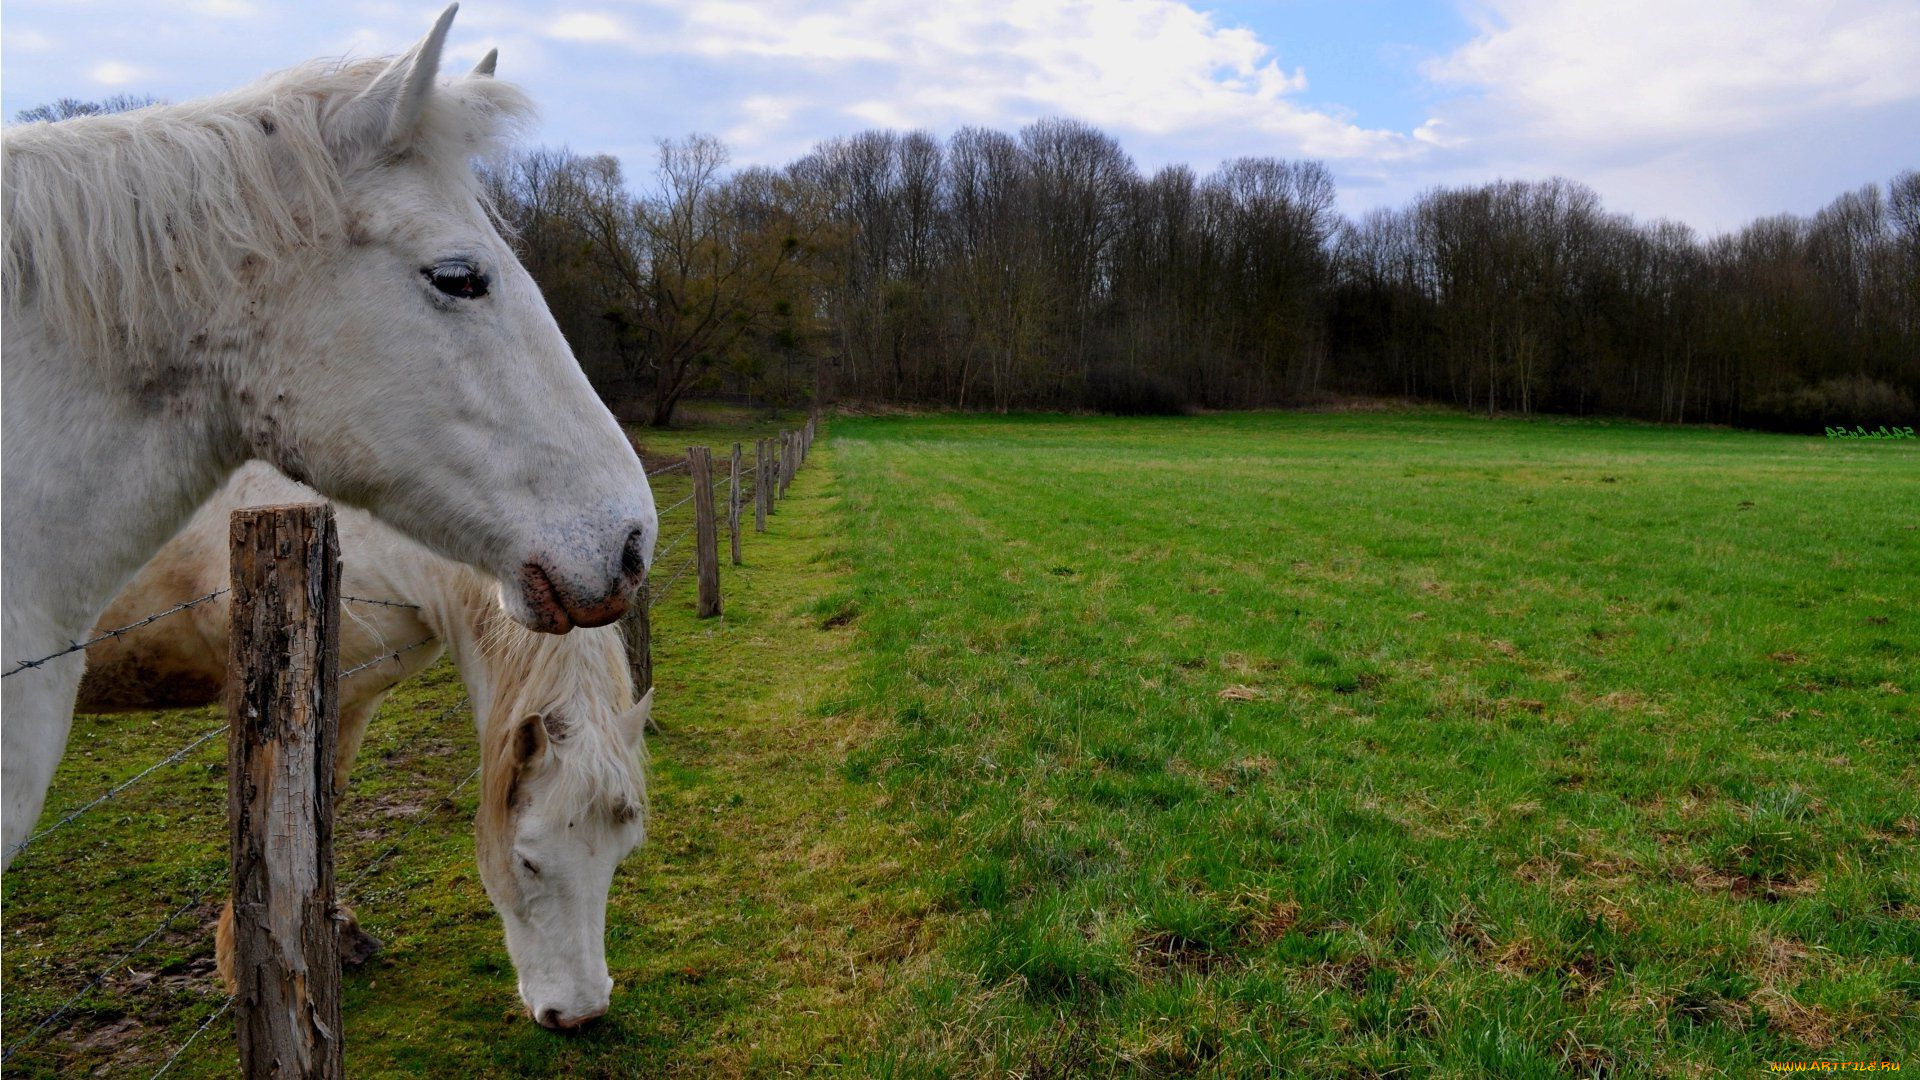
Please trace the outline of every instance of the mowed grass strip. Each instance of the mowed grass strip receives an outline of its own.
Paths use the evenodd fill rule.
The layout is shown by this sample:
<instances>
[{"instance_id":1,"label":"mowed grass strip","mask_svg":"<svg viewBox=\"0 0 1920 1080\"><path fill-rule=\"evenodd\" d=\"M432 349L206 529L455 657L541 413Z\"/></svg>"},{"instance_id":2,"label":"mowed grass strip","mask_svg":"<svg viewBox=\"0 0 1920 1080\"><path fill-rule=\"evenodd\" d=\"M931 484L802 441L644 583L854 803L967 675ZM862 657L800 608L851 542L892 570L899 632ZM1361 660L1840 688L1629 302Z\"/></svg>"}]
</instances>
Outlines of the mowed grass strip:
<instances>
[{"instance_id":1,"label":"mowed grass strip","mask_svg":"<svg viewBox=\"0 0 1920 1080\"><path fill-rule=\"evenodd\" d=\"M875 1075L1743 1075L1787 1059L1920 1060L1920 610L1920 453L1913 448L1602 422L1488 421L1441 413L1102 420L1049 417L841 420L833 429L855 576L841 601L862 628L864 703L891 722L848 763L925 853L920 879L948 928L933 966L909 980L871 1050L848 1061Z\"/></svg>"},{"instance_id":2,"label":"mowed grass strip","mask_svg":"<svg viewBox=\"0 0 1920 1080\"><path fill-rule=\"evenodd\" d=\"M523 1016L500 930L474 866L472 821L479 784L458 787L478 762L473 722L455 671L444 663L394 693L372 724L335 832L343 897L386 947L379 959L345 977L346 1069L352 1077L729 1076L795 1071L869 1045L874 1002L933 937L894 826L867 811L872 788L849 782L842 767L871 726L848 702L854 631L833 597L846 572L829 448L819 443L763 534L746 533L742 568L723 563L724 619L695 620L693 576L678 581L654 615L658 734L650 736L650 840L620 868L609 910L608 956L616 987L611 1013L579 1037L541 1031ZM5 1018L8 1045L203 886L208 896L6 1065L7 1076L149 1075L225 1000L211 972L212 922L225 895L224 738L217 738L22 856L6 876ZM81 718L49 802L48 822L223 720L218 710ZM174 1066L168 1076L229 1077L236 1067L231 1021L223 1017ZM723 447L761 431L712 426L647 435L649 459L676 459L687 444ZM663 506L687 493L684 471L657 484Z\"/></svg>"}]
</instances>

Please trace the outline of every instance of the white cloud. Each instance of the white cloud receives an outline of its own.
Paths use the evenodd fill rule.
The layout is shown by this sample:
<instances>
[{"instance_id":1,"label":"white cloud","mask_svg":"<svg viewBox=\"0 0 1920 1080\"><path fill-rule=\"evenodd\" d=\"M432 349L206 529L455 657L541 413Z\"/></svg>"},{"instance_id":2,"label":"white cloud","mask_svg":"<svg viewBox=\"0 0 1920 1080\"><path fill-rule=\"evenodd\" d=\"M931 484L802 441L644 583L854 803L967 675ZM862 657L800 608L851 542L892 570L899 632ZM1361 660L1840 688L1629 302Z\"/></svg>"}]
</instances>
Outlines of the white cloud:
<instances>
[{"instance_id":1,"label":"white cloud","mask_svg":"<svg viewBox=\"0 0 1920 1080\"><path fill-rule=\"evenodd\" d=\"M1678 216L1709 230L1733 228L1759 214L1808 210L1843 190L1913 163L1913 131L1920 128L1920 5L1910 0L1719 0L1610 0L1489 0L1474 12L1480 31L1469 43L1421 69L1437 88L1454 93L1413 136L1433 145L1424 183L1565 175L1594 185L1611 207L1646 216Z\"/></svg>"},{"instance_id":2,"label":"white cloud","mask_svg":"<svg viewBox=\"0 0 1920 1080\"><path fill-rule=\"evenodd\" d=\"M192 6L195 11L214 18L251 18L259 13L257 6L249 0L195 0Z\"/></svg>"},{"instance_id":3,"label":"white cloud","mask_svg":"<svg viewBox=\"0 0 1920 1080\"><path fill-rule=\"evenodd\" d=\"M623 21L614 16L601 12L568 12L560 15L545 27L545 33L554 39L595 44L612 44L635 45L640 41L627 27Z\"/></svg>"},{"instance_id":4,"label":"white cloud","mask_svg":"<svg viewBox=\"0 0 1920 1080\"><path fill-rule=\"evenodd\" d=\"M1683 0L1617 0L1602 5L1581 0L1493 0L1482 14L1483 32L1466 46L1426 67L1427 74L1439 83L1478 91L1480 136L1537 139L1605 152L1625 146L1665 146L1675 140L1743 134L1832 109L1867 108L1920 97L1920 7L1909 0L1839 0L1830 4L1741 0L1713 3Z\"/></svg>"},{"instance_id":5,"label":"white cloud","mask_svg":"<svg viewBox=\"0 0 1920 1080\"><path fill-rule=\"evenodd\" d=\"M1916 165L1913 132L1920 129L1920 0L1472 0L1470 41L1423 63L1420 40L1383 25L1376 85L1354 85L1355 72L1301 67L1282 37L1233 26L1203 11L1214 0L492 0L463 7L448 47L450 70L499 45L502 77L523 82L543 110L531 140L620 155L635 174L650 168L656 138L718 132L740 163L782 164L821 139L876 125L947 132L969 123L1009 130L1044 115L1076 116L1113 133L1146 169L1181 160L1203 170L1239 154L1323 157L1334 167L1346 210L1400 203L1434 185L1560 174L1594 185L1613 209L1676 216L1710 230L1781 210L1810 211L1839 192ZM5 111L63 97L137 91L178 101L229 88L306 57L395 54L420 37L433 12L376 0L290 7L251 0L183 0L175 5L88 0L87 34L75 38L73 0L6 0ZM1347 101L1326 101L1332 74L1345 74Z\"/></svg>"},{"instance_id":6,"label":"white cloud","mask_svg":"<svg viewBox=\"0 0 1920 1080\"><path fill-rule=\"evenodd\" d=\"M868 0L827 7L796 0L655 0L642 35L620 13L572 10L542 28L549 38L613 46L650 56L691 56L751 73L755 83L779 82L782 117L824 111L865 124L941 129L967 123L1016 124L1044 115L1068 114L1118 132L1199 140L1211 133L1243 145L1249 135L1265 140L1268 152L1336 158L1397 158L1419 149L1406 134L1362 128L1347 118L1297 101L1307 82L1303 71L1285 69L1251 30L1217 26L1212 17L1179 0ZM738 132L773 134L764 117L768 97L752 95Z\"/></svg>"},{"instance_id":7,"label":"white cloud","mask_svg":"<svg viewBox=\"0 0 1920 1080\"><path fill-rule=\"evenodd\" d=\"M87 76L95 82L105 86L118 87L144 79L149 75L148 71L144 68L118 61L108 60L96 63L87 70Z\"/></svg>"}]
</instances>

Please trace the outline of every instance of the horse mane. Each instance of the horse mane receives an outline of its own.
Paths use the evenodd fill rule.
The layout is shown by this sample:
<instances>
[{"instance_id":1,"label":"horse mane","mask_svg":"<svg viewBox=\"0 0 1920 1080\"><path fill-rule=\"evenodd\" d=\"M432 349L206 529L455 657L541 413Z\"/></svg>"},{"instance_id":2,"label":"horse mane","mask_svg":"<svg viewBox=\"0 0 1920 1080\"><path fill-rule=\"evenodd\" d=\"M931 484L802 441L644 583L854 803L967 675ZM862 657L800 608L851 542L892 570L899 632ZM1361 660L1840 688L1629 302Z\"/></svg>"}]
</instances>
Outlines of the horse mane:
<instances>
[{"instance_id":1,"label":"horse mane","mask_svg":"<svg viewBox=\"0 0 1920 1080\"><path fill-rule=\"evenodd\" d=\"M635 702L623 639L617 626L576 629L562 636L532 632L509 617L490 596L479 642L494 680L494 695L482 724L483 788L480 811L495 827L492 835L504 835L516 783L522 722L530 715L546 716L548 753L553 763L556 794L570 814L581 814L599 802L615 812L639 813L646 805L645 767L619 726L621 717ZM468 586L484 590L495 587L476 578Z\"/></svg>"},{"instance_id":2,"label":"horse mane","mask_svg":"<svg viewBox=\"0 0 1920 1080\"><path fill-rule=\"evenodd\" d=\"M62 343L97 364L151 363L245 301L239 286L250 269L332 241L346 234L346 182L358 171L380 165L376 154L344 168L327 139L326 122L388 67L390 59L306 63L220 96L122 113L14 126L4 132L4 305L9 319L29 300ZM521 90L490 78L468 78L442 83L429 95L411 152L488 204L471 162L494 153L532 108Z\"/></svg>"}]
</instances>

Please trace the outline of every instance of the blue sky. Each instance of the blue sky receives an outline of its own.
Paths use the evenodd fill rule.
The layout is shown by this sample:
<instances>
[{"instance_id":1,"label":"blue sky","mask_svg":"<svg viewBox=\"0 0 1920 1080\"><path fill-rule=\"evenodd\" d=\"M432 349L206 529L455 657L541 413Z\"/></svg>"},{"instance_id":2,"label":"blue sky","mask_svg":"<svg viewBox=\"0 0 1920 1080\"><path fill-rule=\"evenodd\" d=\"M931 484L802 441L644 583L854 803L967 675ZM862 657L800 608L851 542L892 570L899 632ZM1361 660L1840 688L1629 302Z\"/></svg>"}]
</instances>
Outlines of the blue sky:
<instances>
[{"instance_id":1,"label":"blue sky","mask_svg":"<svg viewBox=\"0 0 1920 1080\"><path fill-rule=\"evenodd\" d=\"M819 139L877 126L923 127L943 135L966 123L1011 129L1044 115L1076 115L1115 134L1143 168L1184 161L1203 171L1245 153L1323 159L1334 169L1347 212L1397 204L1433 185L1560 174L1595 186L1611 208L1721 232L1762 214L1812 211L1838 193L1920 164L1920 2L1913 0L1484 0L1466 3L1391 0L703 0L466 0L451 37L451 62L470 64L489 47L501 48L500 76L523 82L543 108L530 140L620 155L633 175L649 170L656 140L700 130L722 136L740 163L784 163ZM290 4L253 0L9 0L0 16L0 102L7 113L56 97L136 92L182 101L313 56L391 54L414 41L438 11L433 3Z\"/></svg>"}]
</instances>

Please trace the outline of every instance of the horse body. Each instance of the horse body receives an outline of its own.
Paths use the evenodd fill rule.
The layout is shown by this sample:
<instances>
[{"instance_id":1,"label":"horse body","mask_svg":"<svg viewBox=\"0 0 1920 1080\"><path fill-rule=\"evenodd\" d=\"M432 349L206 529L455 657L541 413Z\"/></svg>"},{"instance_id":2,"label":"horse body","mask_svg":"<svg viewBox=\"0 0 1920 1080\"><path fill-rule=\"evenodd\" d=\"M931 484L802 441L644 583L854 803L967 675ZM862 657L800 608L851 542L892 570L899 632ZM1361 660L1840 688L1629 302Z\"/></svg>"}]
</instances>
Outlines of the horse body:
<instances>
[{"instance_id":1,"label":"horse body","mask_svg":"<svg viewBox=\"0 0 1920 1080\"><path fill-rule=\"evenodd\" d=\"M25 668L82 637L116 593L232 470L251 457L266 460L341 502L363 507L429 548L491 574L521 624L554 633L615 620L651 557L657 526L652 496L632 447L590 387L529 277L491 221L470 164L527 105L517 91L492 79L490 60L470 78L435 83L451 7L423 42L395 61L301 67L221 98L5 131L4 460L4 669L3 826L6 862L35 822L67 738L82 662L77 654Z\"/></svg>"},{"instance_id":2,"label":"horse body","mask_svg":"<svg viewBox=\"0 0 1920 1080\"><path fill-rule=\"evenodd\" d=\"M644 782L636 757L650 700L635 704L620 632L609 626L558 636L530 633L504 614L495 583L412 542L364 512L342 507L337 509L344 595L413 607L343 602L341 670L379 661L341 681L334 787L341 794L370 719L391 689L451 649L474 709L482 751L482 801L476 823L479 866L488 894L502 918L524 1005L546 1027L573 1027L606 1010L610 989L604 950L605 906L615 867L644 837ZM197 706L217 701L226 681L229 608L225 595L90 647L78 707L89 712ZM245 506L313 500L315 493L257 462L241 468L113 601L101 621L107 627L130 625L145 615L225 587L229 573L228 522L232 510ZM430 637L428 645L384 657Z\"/></svg>"}]
</instances>

